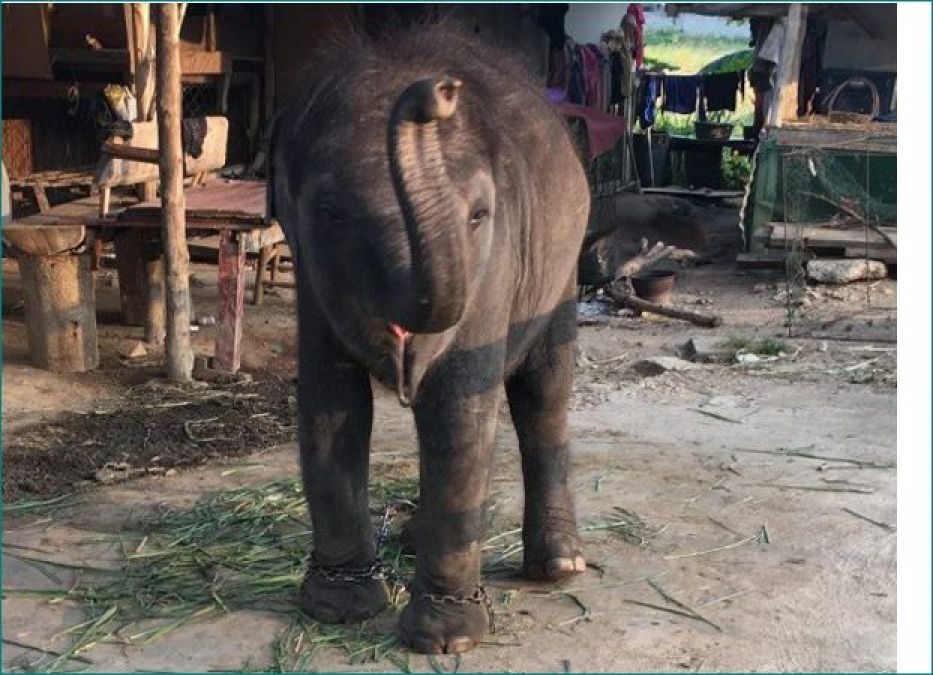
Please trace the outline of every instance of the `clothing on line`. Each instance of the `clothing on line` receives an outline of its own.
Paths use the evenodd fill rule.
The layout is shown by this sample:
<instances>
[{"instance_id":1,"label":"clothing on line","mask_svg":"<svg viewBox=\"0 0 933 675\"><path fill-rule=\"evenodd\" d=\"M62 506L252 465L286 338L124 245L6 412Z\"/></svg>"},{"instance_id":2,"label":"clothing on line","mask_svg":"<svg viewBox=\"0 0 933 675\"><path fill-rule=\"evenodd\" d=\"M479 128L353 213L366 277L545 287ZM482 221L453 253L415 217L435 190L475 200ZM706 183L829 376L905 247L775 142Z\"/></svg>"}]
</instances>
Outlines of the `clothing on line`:
<instances>
[{"instance_id":1,"label":"clothing on line","mask_svg":"<svg viewBox=\"0 0 933 675\"><path fill-rule=\"evenodd\" d=\"M734 111L736 107L736 95L739 89L741 79L744 79L744 73L737 71L733 72L717 73L704 75L702 83L703 93L708 111L720 111L725 110Z\"/></svg>"},{"instance_id":2,"label":"clothing on line","mask_svg":"<svg viewBox=\"0 0 933 675\"><path fill-rule=\"evenodd\" d=\"M656 108L657 100L661 94L663 78L659 74L645 73L639 91L637 101L637 110L636 114L640 125L642 129L647 129L653 126L656 116L657 109Z\"/></svg>"},{"instance_id":3,"label":"clothing on line","mask_svg":"<svg viewBox=\"0 0 933 675\"><path fill-rule=\"evenodd\" d=\"M685 114L690 114L696 111L698 90L702 83L702 76L697 75L689 76L669 76L664 76L663 91L663 111Z\"/></svg>"}]
</instances>

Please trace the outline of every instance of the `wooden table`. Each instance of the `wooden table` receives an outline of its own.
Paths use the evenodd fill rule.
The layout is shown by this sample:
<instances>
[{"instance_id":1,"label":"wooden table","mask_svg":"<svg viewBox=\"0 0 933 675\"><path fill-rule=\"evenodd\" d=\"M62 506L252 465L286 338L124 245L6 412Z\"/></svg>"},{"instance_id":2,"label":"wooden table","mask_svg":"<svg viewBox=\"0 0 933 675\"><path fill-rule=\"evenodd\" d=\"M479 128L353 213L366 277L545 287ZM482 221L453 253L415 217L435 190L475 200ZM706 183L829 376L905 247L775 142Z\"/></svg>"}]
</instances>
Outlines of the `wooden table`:
<instances>
[{"instance_id":1,"label":"wooden table","mask_svg":"<svg viewBox=\"0 0 933 675\"><path fill-rule=\"evenodd\" d=\"M214 368L235 373L240 368L240 356L247 252L260 253L283 241L285 236L277 223L266 219L266 187L264 182L217 180L200 187L192 187L185 190L186 204L186 228L189 236L219 234L218 287L218 330L215 345ZM159 200L138 204L125 209L112 220L97 221L94 225L104 239L117 237L122 230L134 229L150 232L154 240L161 234L162 210Z\"/></svg>"}]
</instances>

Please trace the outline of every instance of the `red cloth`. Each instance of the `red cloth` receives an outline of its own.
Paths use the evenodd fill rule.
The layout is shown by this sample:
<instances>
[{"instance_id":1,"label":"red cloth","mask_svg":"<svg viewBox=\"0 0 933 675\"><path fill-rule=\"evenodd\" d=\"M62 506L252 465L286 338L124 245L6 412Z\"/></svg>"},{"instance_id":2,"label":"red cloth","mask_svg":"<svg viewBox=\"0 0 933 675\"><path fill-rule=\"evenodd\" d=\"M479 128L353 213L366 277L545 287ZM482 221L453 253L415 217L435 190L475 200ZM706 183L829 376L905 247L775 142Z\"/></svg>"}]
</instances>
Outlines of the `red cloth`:
<instances>
[{"instance_id":1,"label":"red cloth","mask_svg":"<svg viewBox=\"0 0 933 675\"><path fill-rule=\"evenodd\" d=\"M637 26L637 30L635 35L634 56L637 67L642 67L644 60L644 25L646 21L643 9L641 3L630 3L625 14L633 17Z\"/></svg>"},{"instance_id":2,"label":"red cloth","mask_svg":"<svg viewBox=\"0 0 933 675\"><path fill-rule=\"evenodd\" d=\"M623 117L605 113L600 110L563 102L556 105L556 109L567 117L574 117L583 119L586 127L589 154L591 160L610 149L623 137L626 132L627 128Z\"/></svg>"}]
</instances>

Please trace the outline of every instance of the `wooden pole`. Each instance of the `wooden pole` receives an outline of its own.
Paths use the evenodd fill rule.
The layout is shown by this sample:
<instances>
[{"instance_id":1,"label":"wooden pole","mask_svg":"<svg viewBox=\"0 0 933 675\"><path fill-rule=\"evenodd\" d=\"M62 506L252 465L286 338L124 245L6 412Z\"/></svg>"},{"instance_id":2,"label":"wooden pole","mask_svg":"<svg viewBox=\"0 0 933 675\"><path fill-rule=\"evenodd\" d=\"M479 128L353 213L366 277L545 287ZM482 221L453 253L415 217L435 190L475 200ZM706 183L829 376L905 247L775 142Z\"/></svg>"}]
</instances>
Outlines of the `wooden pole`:
<instances>
[{"instance_id":1,"label":"wooden pole","mask_svg":"<svg viewBox=\"0 0 933 675\"><path fill-rule=\"evenodd\" d=\"M784 43L781 51L780 62L777 67L777 74L775 87L768 116L768 127L780 127L785 121L797 118L798 90L802 49L806 31L807 19L807 6L802 3L790 3L788 11L787 24Z\"/></svg>"},{"instance_id":2,"label":"wooden pole","mask_svg":"<svg viewBox=\"0 0 933 675\"><path fill-rule=\"evenodd\" d=\"M167 375L171 381L190 381L192 372L193 354L190 341L189 262L185 226L185 198L183 188L184 171L181 128L181 68L179 48L179 9L175 3L161 3L157 8L157 99L161 197L163 215L162 234L165 258L167 331L166 338L166 355Z\"/></svg>"}]
</instances>

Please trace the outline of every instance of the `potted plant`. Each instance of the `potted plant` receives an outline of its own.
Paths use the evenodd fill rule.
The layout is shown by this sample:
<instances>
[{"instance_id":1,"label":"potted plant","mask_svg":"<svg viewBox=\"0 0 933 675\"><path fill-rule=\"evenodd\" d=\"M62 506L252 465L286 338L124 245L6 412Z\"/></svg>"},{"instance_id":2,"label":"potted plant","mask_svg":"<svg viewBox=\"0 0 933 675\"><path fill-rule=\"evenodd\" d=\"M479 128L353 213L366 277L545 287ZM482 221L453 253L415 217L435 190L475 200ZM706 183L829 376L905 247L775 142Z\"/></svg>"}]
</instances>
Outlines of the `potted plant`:
<instances>
[{"instance_id":1,"label":"potted plant","mask_svg":"<svg viewBox=\"0 0 933 675\"><path fill-rule=\"evenodd\" d=\"M729 111L716 111L703 116L706 119L699 119L694 122L694 129L696 138L702 140L728 140L731 136L735 123L731 120Z\"/></svg>"}]
</instances>

